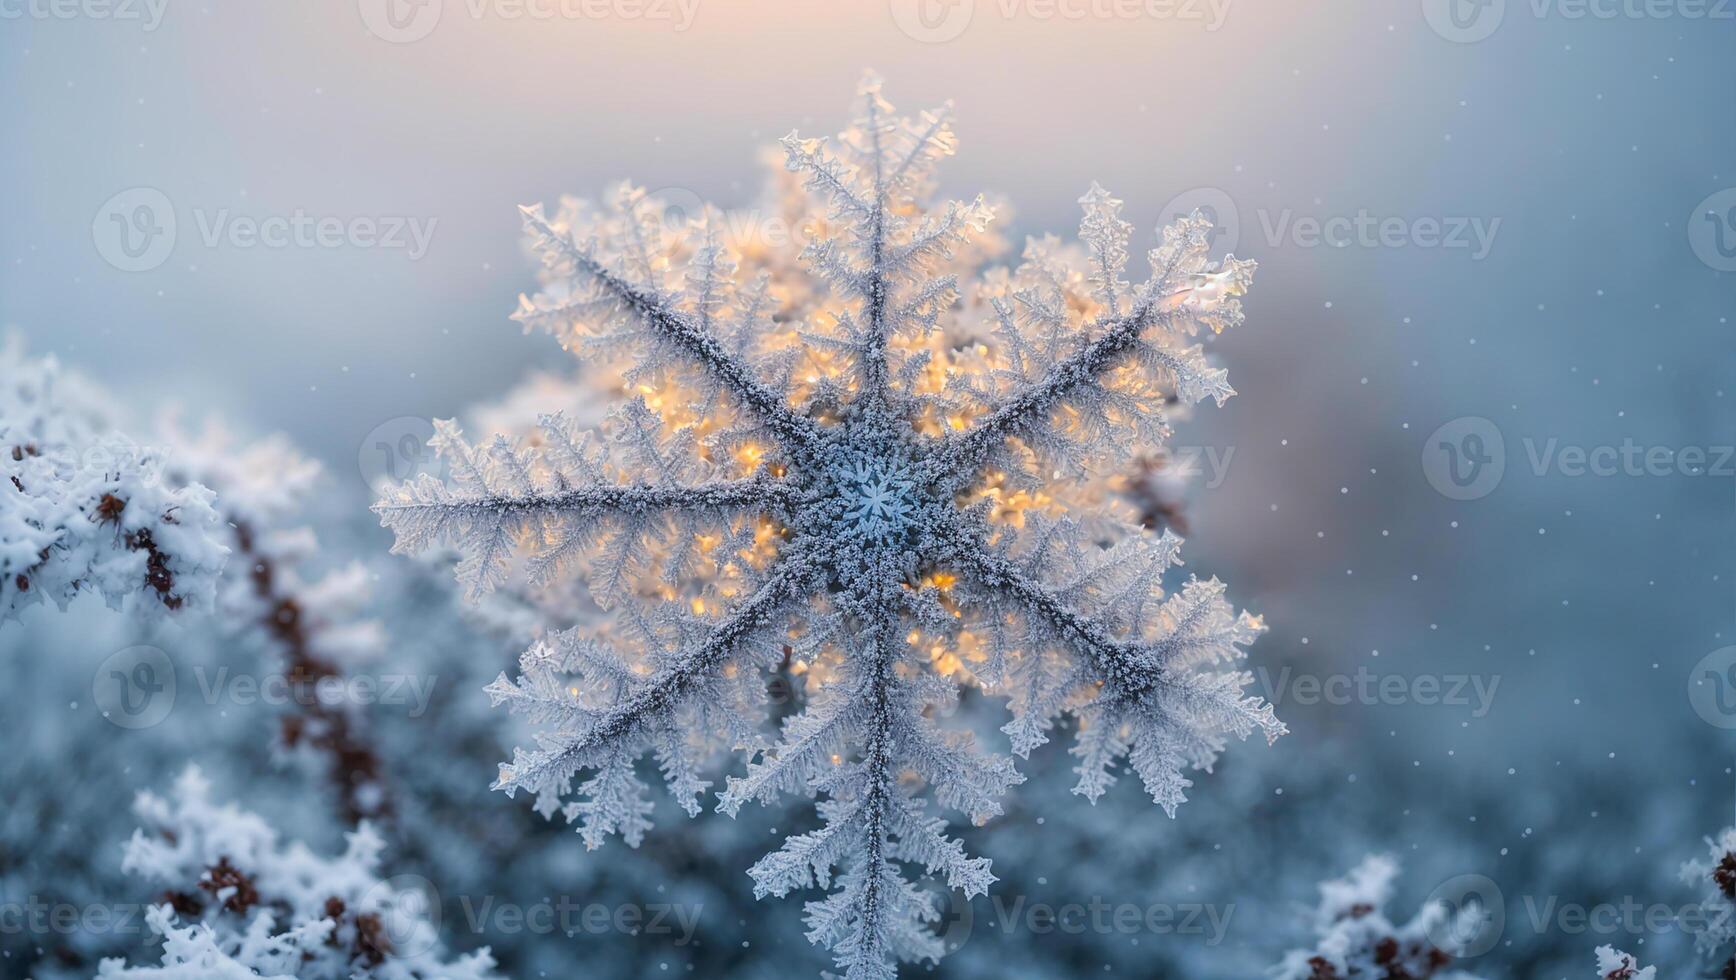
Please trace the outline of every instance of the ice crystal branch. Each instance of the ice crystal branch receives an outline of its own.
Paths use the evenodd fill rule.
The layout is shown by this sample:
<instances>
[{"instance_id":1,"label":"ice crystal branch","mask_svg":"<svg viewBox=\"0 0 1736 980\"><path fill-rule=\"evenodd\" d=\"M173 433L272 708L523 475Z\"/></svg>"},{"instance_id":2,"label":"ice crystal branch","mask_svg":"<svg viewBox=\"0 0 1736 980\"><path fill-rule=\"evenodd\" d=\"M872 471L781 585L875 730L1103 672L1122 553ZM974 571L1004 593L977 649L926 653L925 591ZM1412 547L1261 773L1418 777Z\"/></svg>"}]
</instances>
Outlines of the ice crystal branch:
<instances>
[{"instance_id":1,"label":"ice crystal branch","mask_svg":"<svg viewBox=\"0 0 1736 980\"><path fill-rule=\"evenodd\" d=\"M556 215L525 209L527 235L544 260L544 288L515 314L618 379L622 404L594 430L548 415L536 431L472 447L450 423L433 440L453 476L388 489L375 510L406 553L452 542L465 554L458 575L474 596L516 579L550 589L578 572L613 618L603 631L555 630L538 639L490 695L550 728L500 770L499 789L532 791L543 814L562 813L593 847L614 833L636 845L652 808L636 763L653 754L675 799L696 814L718 754L744 753L746 773L727 778L717 806L724 812L791 793L817 798L821 827L789 839L750 869L757 895L832 889L806 908L810 939L830 948L849 977L891 977L896 961L939 958L937 897L914 878L917 868L972 896L995 881L988 864L947 835L948 811L985 822L1020 776L1012 758L940 724L966 686L1009 701L1011 752L1024 758L1062 718L1076 723L1079 793L1097 800L1125 763L1170 814L1184 799L1188 768L1209 768L1230 736L1283 733L1268 704L1243 692L1251 677L1230 669L1263 626L1230 606L1216 580L1167 587L1181 539L1143 530L1109 488L1129 445L1155 449L1168 435L1167 408L1234 394L1193 337L1237 324L1254 263L1208 257L1209 224L1196 213L1164 229L1142 285L1125 281L1131 230L1116 199L1095 185L1084 198L1079 245L1032 239L1016 268L983 271L994 211L984 200L933 201L935 167L955 150L950 107L901 118L868 78L852 126L834 140L786 136L787 195L776 206L805 229L800 255L725 233L731 222L712 211L678 222L641 190L624 186L602 207L567 201ZM800 704L773 739L764 732L767 675L785 664L799 681Z\"/></svg>"}]
</instances>

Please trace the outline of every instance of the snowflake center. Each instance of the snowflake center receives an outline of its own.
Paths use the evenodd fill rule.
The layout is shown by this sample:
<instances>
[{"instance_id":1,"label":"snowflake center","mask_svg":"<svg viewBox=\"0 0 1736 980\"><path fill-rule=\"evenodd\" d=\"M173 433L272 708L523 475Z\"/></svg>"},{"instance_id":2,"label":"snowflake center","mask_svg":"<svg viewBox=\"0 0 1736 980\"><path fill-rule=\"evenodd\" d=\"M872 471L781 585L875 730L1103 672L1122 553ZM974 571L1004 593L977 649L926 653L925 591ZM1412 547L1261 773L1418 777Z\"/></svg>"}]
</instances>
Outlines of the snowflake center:
<instances>
[{"instance_id":1,"label":"snowflake center","mask_svg":"<svg viewBox=\"0 0 1736 980\"><path fill-rule=\"evenodd\" d=\"M918 508L918 494L915 481L906 466L897 461L876 461L858 460L841 466L836 483L844 505L842 518L845 529L860 540L883 541L899 535L908 527Z\"/></svg>"}]
</instances>

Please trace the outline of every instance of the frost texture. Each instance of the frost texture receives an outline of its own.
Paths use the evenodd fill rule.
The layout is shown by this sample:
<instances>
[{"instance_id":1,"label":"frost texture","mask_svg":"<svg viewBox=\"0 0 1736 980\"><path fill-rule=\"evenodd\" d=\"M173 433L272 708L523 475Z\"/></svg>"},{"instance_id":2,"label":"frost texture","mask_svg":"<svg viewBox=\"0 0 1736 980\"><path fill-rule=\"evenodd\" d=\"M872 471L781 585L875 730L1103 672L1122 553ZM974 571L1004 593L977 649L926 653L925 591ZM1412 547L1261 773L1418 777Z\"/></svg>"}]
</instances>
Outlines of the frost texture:
<instances>
[{"instance_id":1,"label":"frost texture","mask_svg":"<svg viewBox=\"0 0 1736 980\"><path fill-rule=\"evenodd\" d=\"M283 844L269 824L257 815L211 801L209 786L197 770L188 770L176 783L172 800L142 793L134 808L146 827L135 832L125 851L124 870L165 888L164 903L149 910L147 924L164 939L161 964L129 967L120 959L103 960L98 977L173 980L268 977L394 980L482 980L496 976L487 950L443 963L436 924L428 920L427 895L380 878L377 869L384 843L366 822L349 834L347 851L332 860L317 856L298 843Z\"/></svg>"},{"instance_id":2,"label":"frost texture","mask_svg":"<svg viewBox=\"0 0 1736 980\"><path fill-rule=\"evenodd\" d=\"M94 395L84 392L76 379L63 378L53 358L27 360L19 344L11 343L0 349L0 590L0 622L17 617L22 608L49 599L63 609L80 593L97 593L116 609L134 594L142 611L174 611L190 606L210 609L227 552L218 539L219 522L210 490L198 485L170 487L162 479L160 454L116 434Z\"/></svg>"},{"instance_id":3,"label":"frost texture","mask_svg":"<svg viewBox=\"0 0 1736 980\"><path fill-rule=\"evenodd\" d=\"M1312 949L1291 951L1269 974L1277 980L1345 980L1364 977L1391 977L1418 980L1477 980L1469 974L1448 969L1462 945L1476 937L1478 908L1461 909L1456 919L1443 903L1428 904L1405 926L1395 926L1384 913L1399 868L1391 858L1370 856L1343 878L1322 883L1314 928L1318 939Z\"/></svg>"},{"instance_id":4,"label":"frost texture","mask_svg":"<svg viewBox=\"0 0 1736 980\"><path fill-rule=\"evenodd\" d=\"M1234 394L1193 338L1238 324L1253 262L1208 259L1209 224L1197 214L1164 228L1144 284L1125 281L1131 227L1103 188L1086 193L1078 245L1032 239L1019 266L970 280L994 213L985 201L931 203L934 169L955 147L949 107L901 119L869 78L853 125L836 140L785 137L803 275L716 212L679 222L637 188L621 188L605 209L570 201L556 217L526 208L526 227L547 268L546 287L516 314L527 328L547 329L588 364L619 364L626 396L596 431L550 415L535 436L470 445L450 422L433 439L451 474L391 488L375 509L406 553L451 541L465 553L458 575L475 598L518 576L558 591L579 571L613 623L602 637L573 629L546 633L489 692L547 729L500 770L499 789L532 791L543 815L563 814L593 848L615 834L636 845L649 827L650 798L637 763L651 754L677 802L696 815L719 752L744 752L750 762L718 795L722 812L791 792L817 798L820 828L790 838L749 870L759 896L817 887L832 893L807 905L809 938L830 948L848 977L892 977L896 960L939 959L938 896L915 880L919 869L972 896L995 881L986 859L969 856L936 811L956 811L979 823L999 813L1002 792L1023 779L1010 758L940 725L966 686L1010 702L1010 753L1024 758L1064 716L1075 721L1076 792L1096 801L1126 765L1170 814L1185 798L1187 769L1210 767L1229 736L1283 733L1268 704L1243 692L1252 677L1231 668L1263 626L1229 605L1216 579L1164 588L1181 539L1144 531L1107 486L1129 450L1167 438L1166 405ZM782 732L766 736L767 678L774 671L799 679L800 711L774 706Z\"/></svg>"}]
</instances>

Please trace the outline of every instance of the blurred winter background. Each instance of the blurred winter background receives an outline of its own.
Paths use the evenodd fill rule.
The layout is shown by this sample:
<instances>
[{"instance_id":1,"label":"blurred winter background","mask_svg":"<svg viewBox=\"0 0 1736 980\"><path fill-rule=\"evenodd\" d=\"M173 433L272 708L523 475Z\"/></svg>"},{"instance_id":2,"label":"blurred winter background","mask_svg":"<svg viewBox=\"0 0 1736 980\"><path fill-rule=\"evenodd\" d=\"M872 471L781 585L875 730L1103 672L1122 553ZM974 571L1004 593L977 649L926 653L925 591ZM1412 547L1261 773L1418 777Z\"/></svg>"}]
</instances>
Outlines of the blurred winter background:
<instances>
[{"instance_id":1,"label":"blurred winter background","mask_svg":"<svg viewBox=\"0 0 1736 980\"><path fill-rule=\"evenodd\" d=\"M1315 884L1380 851L1402 861L1401 911L1442 889L1495 888L1506 917L1496 944L1464 967L1492 977L1590 976L1590 947L1609 941L1666 964L1690 961L1680 931L1631 922L1577 928L1561 909L1682 904L1696 896L1675 874L1736 811L1736 653L1736 460L1736 8L1718 3L1557 2L1204 0L1126 7L1104 0L925 0L781 5L688 0L605 3L542 19L502 0L225 3L0 1L0 321L149 418L166 401L250 437L280 432L326 468L306 517L338 557L367 563L391 668L438 678L427 712L380 706L370 728L396 777L394 870L436 881L448 947L491 946L511 976L816 973L825 963L792 912L752 903L743 869L764 847L775 813L664 821L643 848L585 852L571 832L484 788L515 734L479 691L520 649L509 636L441 611L446 576L382 554L390 541L367 514L368 488L430 417L464 416L566 357L547 336L522 337L505 316L534 281L514 207L631 178L675 201L751 206L765 178L760 150L785 131L834 132L861 69L878 69L903 108L956 100L961 146L942 191L1005 195L1015 235L1070 230L1093 178L1122 196L1143 237L1179 210L1206 206L1224 228L1218 246L1261 262L1245 325L1215 345L1240 396L1187 422L1176 442L1199 450L1183 495L1192 570L1221 576L1271 627L1250 662L1292 733L1271 749L1237 745L1172 822L1127 784L1093 808L1068 795L1067 758L1053 751L972 844L1004 879L1001 897L952 911L959 950L935 974L1250 977L1305 938ZM221 662L221 644L173 625L142 627L91 602L0 626L0 901L144 902L157 894L118 872L131 798L197 761L220 787L328 852L341 844L330 808L283 760L257 710L182 702L176 723L127 731L92 712L92 677L115 650L152 642L185 664ZM512 928L478 909L561 900L614 908L670 903L698 909L696 930ZM0 973L81 972L144 937L0 928ZM1029 907L1073 903L1209 909L1223 926L1053 929ZM403 229L372 247L352 230L272 247L230 233L271 215Z\"/></svg>"}]
</instances>

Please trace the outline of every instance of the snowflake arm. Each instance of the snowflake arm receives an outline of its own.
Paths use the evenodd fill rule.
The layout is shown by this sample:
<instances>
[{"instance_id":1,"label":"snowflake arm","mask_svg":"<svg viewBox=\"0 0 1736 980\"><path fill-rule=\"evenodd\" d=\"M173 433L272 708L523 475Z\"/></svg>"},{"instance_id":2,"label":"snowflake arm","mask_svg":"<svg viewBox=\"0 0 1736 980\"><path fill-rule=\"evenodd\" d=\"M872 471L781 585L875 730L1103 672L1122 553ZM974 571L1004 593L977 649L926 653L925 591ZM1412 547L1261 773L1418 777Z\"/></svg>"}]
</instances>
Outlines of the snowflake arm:
<instances>
[{"instance_id":1,"label":"snowflake arm","mask_svg":"<svg viewBox=\"0 0 1736 980\"><path fill-rule=\"evenodd\" d=\"M522 665L525 677L517 685L502 675L488 690L496 705L505 702L528 712L564 718L562 731L544 737L539 752L516 751L513 763L502 765L495 787L512 795L521 787L538 794L540 808L552 813L576 772L590 767L599 770L599 776L585 787L592 799L568 806L568 817L583 816L586 845L598 847L610 833L621 832L635 845L643 831L641 785L631 768L648 738L673 757L681 736L674 723L688 700L722 697L707 685L723 665L735 657L754 633L766 627L780 611L800 595L811 573L811 563L799 553L784 556L758 591L665 666L644 679L619 685L624 691L595 710L570 697L565 698L534 649Z\"/></svg>"},{"instance_id":2,"label":"snowflake arm","mask_svg":"<svg viewBox=\"0 0 1736 980\"><path fill-rule=\"evenodd\" d=\"M691 484L676 483L684 468L658 452L639 426L626 429L619 438L640 457L639 471L659 482L617 483L601 458L592 458L561 416L544 418L545 447L528 453L499 437L485 452L471 449L454 423L438 422L434 445L451 468L452 486L425 474L415 482L388 488L373 510L397 537L394 552L420 552L440 541L456 541L467 554L458 571L473 598L496 587L507 575L510 556L522 540L530 542L530 577L545 582L571 558L596 544L600 528L611 525L617 530L605 555L609 569L599 588L599 599L610 603L622 597L630 567L642 558L642 538L657 533L659 518L676 517L678 534L697 534L699 516L745 509L776 510L794 496L791 485L764 475Z\"/></svg>"},{"instance_id":3,"label":"snowflake arm","mask_svg":"<svg viewBox=\"0 0 1736 980\"><path fill-rule=\"evenodd\" d=\"M708 376L724 386L761 420L787 450L814 451L821 437L815 423L791 410L780 397L755 377L751 369L690 314L676 308L651 285L636 285L604 265L592 252L574 244L571 238L551 226L539 205L522 209L527 230L534 235L538 247L568 260L581 278L593 283L601 301L613 304L617 313L638 320L654 337L697 362Z\"/></svg>"},{"instance_id":4,"label":"snowflake arm","mask_svg":"<svg viewBox=\"0 0 1736 980\"><path fill-rule=\"evenodd\" d=\"M957 563L988 591L1008 597L1046 632L1083 657L1090 667L1083 680L1099 687L1088 702L1076 708L1083 724L1074 752L1081 760L1076 791L1094 802L1113 782L1110 766L1125 755L1155 800L1173 817L1190 781L1179 774L1186 767L1208 768L1223 748L1221 731L1241 738L1260 730L1270 743L1286 731L1268 702L1242 691L1251 678L1246 673L1198 671L1196 667L1243 658L1243 650L1264 628L1255 617L1234 614L1222 597L1222 585L1195 581L1151 611L1159 632L1153 639L1125 640L1112 636L1101 617L1086 616L1006 558L976 543L959 547ZM1048 720L1040 710L1037 717L1019 717L1005 727L1020 755L1041 742ZM1068 702L1058 697L1047 704L1048 716L1061 711ZM1063 676L1063 684L1078 680L1071 674ZM1149 587L1136 581L1133 591Z\"/></svg>"},{"instance_id":5,"label":"snowflake arm","mask_svg":"<svg viewBox=\"0 0 1736 980\"><path fill-rule=\"evenodd\" d=\"M1093 296L1104 312L1082 327L1070 354L1052 361L1041 376L1024 384L965 431L949 436L946 458L954 486L968 482L1001 443L1014 436L1032 440L1054 426L1049 414L1064 402L1080 409L1136 420L1142 413L1131 399L1116 396L1116 389L1133 385L1107 377L1132 358L1141 380L1154 379L1168 386L1169 394L1191 405L1209 396L1220 405L1234 393L1221 370L1211 367L1199 348L1183 341L1203 326L1216 333L1242 320L1238 297L1250 284L1256 263L1228 257L1217 271L1209 269L1206 250L1211 226L1197 213L1165 230L1163 243L1151 253L1152 278L1134 295L1120 279L1131 226L1117 217L1121 203L1096 185L1081 201L1086 213L1079 232L1093 254L1090 280L1097 288ZM1028 248L1029 276L1047 288L1030 288L1014 295L1033 319L1053 329L1062 323L1063 294L1044 251ZM1002 336L1021 332L1005 300L993 303ZM1036 362L1028 346L1018 352L1017 363ZM1166 433L1160 416L1149 428L1160 440Z\"/></svg>"}]
</instances>

